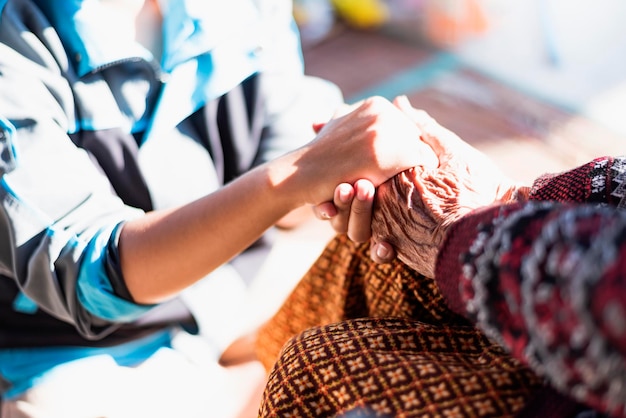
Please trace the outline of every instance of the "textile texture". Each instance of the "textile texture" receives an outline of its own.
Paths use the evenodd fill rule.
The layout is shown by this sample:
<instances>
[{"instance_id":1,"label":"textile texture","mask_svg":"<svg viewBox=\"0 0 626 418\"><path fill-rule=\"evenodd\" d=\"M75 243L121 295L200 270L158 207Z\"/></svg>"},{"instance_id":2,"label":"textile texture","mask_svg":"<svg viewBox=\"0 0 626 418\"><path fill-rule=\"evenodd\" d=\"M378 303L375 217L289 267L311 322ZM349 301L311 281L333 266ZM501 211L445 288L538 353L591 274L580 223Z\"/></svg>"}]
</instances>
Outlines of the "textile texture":
<instances>
[{"instance_id":1,"label":"textile texture","mask_svg":"<svg viewBox=\"0 0 626 418\"><path fill-rule=\"evenodd\" d=\"M338 235L329 244L275 316L260 330L257 346L259 356L270 373L259 416L270 417L377 416L412 417L435 416L498 416L516 416L543 385L534 373L510 356L462 317L448 310L434 280L418 274L399 261L383 265L370 261L368 244L356 245L342 235Z\"/></svg>"}]
</instances>

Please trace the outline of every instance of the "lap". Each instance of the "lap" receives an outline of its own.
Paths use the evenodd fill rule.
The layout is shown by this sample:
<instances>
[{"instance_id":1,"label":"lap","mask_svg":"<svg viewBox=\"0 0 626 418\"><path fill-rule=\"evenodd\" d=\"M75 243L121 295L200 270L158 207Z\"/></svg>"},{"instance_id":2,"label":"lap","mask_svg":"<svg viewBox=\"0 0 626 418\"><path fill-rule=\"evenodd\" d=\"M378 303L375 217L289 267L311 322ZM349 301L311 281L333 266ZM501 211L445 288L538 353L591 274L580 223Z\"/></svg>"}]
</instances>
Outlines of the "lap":
<instances>
[{"instance_id":1,"label":"lap","mask_svg":"<svg viewBox=\"0 0 626 418\"><path fill-rule=\"evenodd\" d=\"M510 357L471 326L442 327L404 318L368 318L350 320L310 329L293 338L284 348L270 375L264 395L261 411L261 417L303 416L337 416L350 411L359 410L382 416L420 417L425 416L483 416L500 417L513 416L524 407L526 402L540 385L539 379L529 370Z\"/></svg>"},{"instance_id":2,"label":"lap","mask_svg":"<svg viewBox=\"0 0 626 418\"><path fill-rule=\"evenodd\" d=\"M257 344L259 356L270 373L260 412L260 417L304 416L339 416L351 412L371 413L377 416L486 416L499 417L512 416L523 407L541 385L540 379L526 367L508 355L502 348L485 337L481 331L448 309L434 281L413 271L397 260L383 266L369 259L369 244L356 245L342 235L337 235L327 246L278 311L260 330Z\"/></svg>"}]
</instances>

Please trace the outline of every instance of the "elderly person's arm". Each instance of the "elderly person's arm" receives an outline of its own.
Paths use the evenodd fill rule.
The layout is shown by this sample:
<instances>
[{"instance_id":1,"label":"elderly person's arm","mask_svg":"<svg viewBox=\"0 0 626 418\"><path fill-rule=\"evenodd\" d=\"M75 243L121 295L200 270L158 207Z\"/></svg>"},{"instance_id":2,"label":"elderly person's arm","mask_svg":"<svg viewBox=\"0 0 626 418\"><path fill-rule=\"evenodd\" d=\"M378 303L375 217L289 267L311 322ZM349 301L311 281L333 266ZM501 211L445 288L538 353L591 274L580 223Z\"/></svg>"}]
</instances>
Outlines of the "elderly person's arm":
<instances>
[{"instance_id":1,"label":"elderly person's arm","mask_svg":"<svg viewBox=\"0 0 626 418\"><path fill-rule=\"evenodd\" d=\"M626 287L626 213L617 208L623 194L621 184L626 172L626 159L604 157L564 173L542 176L530 187L522 187L504 176L482 155L424 114L414 111L425 140L439 156L440 164L437 169L414 168L399 175L381 187L377 194L372 230L374 240L392 242L400 259L417 271L435 278L450 308L475 322L482 330L564 393L597 409L624 416L626 409Z\"/></svg>"},{"instance_id":2,"label":"elderly person's arm","mask_svg":"<svg viewBox=\"0 0 626 418\"><path fill-rule=\"evenodd\" d=\"M438 167L416 166L397 175L379 187L376 197L372 229L374 242L385 242L391 244L401 260L416 271L429 277L434 277L434 267L437 254L450 225L475 209L498 202L507 202L524 199L528 189L504 175L488 157L460 139L457 135L440 125L425 112L413 108L404 97L394 101L417 125L421 134L420 139L431 147L438 159Z\"/></svg>"},{"instance_id":3,"label":"elderly person's arm","mask_svg":"<svg viewBox=\"0 0 626 418\"><path fill-rule=\"evenodd\" d=\"M621 416L626 414L626 244L626 213L615 206L534 201L533 197L544 194L539 180L530 195L531 201L525 204L498 205L472 212L452 225L439 253L436 268L436 280L451 309L471 319L489 336L501 344L562 392L597 409ZM575 179L587 180L587 184L548 191L572 197L572 190L582 198L591 191L587 169L600 163L616 160L602 159L551 179L562 186Z\"/></svg>"}]
</instances>

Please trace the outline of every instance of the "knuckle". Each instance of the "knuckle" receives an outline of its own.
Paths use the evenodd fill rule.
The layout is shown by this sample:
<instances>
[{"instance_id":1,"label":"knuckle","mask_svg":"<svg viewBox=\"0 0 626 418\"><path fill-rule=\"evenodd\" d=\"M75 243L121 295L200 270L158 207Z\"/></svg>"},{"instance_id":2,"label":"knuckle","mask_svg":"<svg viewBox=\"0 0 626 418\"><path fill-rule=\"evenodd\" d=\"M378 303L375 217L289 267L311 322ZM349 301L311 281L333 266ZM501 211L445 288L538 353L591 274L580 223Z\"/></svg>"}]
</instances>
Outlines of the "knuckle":
<instances>
[{"instance_id":1,"label":"knuckle","mask_svg":"<svg viewBox=\"0 0 626 418\"><path fill-rule=\"evenodd\" d=\"M346 233L348 230L348 225L346 221L346 220L342 218L344 217L338 216L331 220L331 225L336 232L339 233Z\"/></svg>"},{"instance_id":2,"label":"knuckle","mask_svg":"<svg viewBox=\"0 0 626 418\"><path fill-rule=\"evenodd\" d=\"M371 215L371 207L362 203L360 204L353 204L352 208L351 209L351 216L359 218L364 218L367 216Z\"/></svg>"},{"instance_id":3,"label":"knuckle","mask_svg":"<svg viewBox=\"0 0 626 418\"><path fill-rule=\"evenodd\" d=\"M363 215L367 215L367 216L371 215L372 209L372 201L363 201L355 200L351 207L351 216L363 217Z\"/></svg>"}]
</instances>

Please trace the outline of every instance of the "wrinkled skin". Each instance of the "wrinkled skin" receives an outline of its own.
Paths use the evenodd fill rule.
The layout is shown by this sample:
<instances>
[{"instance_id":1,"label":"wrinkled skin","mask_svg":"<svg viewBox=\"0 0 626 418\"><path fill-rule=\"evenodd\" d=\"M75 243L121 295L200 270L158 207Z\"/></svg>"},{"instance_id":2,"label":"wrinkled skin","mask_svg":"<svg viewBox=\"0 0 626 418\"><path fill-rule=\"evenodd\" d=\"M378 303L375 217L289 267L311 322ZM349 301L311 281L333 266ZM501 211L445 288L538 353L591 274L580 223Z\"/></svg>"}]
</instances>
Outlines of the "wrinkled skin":
<instances>
[{"instance_id":1,"label":"wrinkled skin","mask_svg":"<svg viewBox=\"0 0 626 418\"><path fill-rule=\"evenodd\" d=\"M372 209L375 192L375 186L371 179L362 178L352 183L343 183L338 185L335 190L333 201L324 202L313 207L314 214L321 220L329 220L334 230L338 233L346 233L353 242L365 242L371 238L371 223ZM403 138L412 143L410 148L402 148L403 153L415 156L420 165L436 167L439 163L431 147L420 141L412 141L420 135L410 116L405 112L397 112L403 113L407 124L414 129L415 136ZM347 105L337 110L335 117L343 116L360 103L352 105ZM398 109L403 110L400 103L407 98L403 96L394 99L393 103ZM318 133L323 129L326 124L321 123L314 126L314 130ZM392 250L388 259L375 260L379 262L387 262L395 257ZM393 128L396 135L400 132L394 124L387 124L387 128ZM406 131L401 135L406 135Z\"/></svg>"},{"instance_id":2,"label":"wrinkled skin","mask_svg":"<svg viewBox=\"0 0 626 418\"><path fill-rule=\"evenodd\" d=\"M437 255L449 228L453 223L474 209L498 202L506 202L516 198L521 187L499 170L488 157L462 140L457 135L441 126L425 112L415 109L405 100L399 105L413 120L421 131L421 140L432 147L439 160L439 166L435 168L417 166L400 173L380 186L376 194L372 222L372 237L375 242L387 242L394 247L399 259L418 272L428 277L433 277Z\"/></svg>"}]
</instances>

